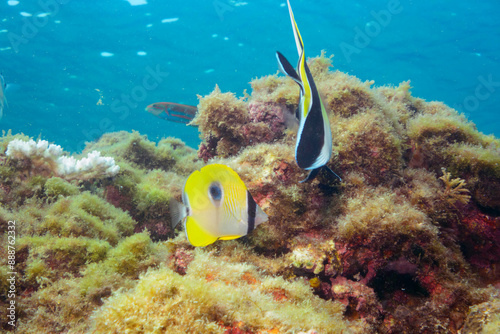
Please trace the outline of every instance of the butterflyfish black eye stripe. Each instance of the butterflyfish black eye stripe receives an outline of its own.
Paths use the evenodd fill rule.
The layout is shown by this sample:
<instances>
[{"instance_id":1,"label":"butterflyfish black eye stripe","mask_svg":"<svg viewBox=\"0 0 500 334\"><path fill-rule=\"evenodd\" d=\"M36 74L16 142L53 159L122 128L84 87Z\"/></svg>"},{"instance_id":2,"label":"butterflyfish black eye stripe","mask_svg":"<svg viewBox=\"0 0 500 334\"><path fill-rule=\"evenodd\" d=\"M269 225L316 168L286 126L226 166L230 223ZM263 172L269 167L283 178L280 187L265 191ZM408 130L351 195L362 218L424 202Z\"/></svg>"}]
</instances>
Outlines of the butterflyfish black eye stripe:
<instances>
[{"instance_id":1,"label":"butterflyfish black eye stripe","mask_svg":"<svg viewBox=\"0 0 500 334\"><path fill-rule=\"evenodd\" d=\"M255 228L256 210L257 206L256 203L251 195L247 189L247 200L248 220L248 225L247 234L248 234Z\"/></svg>"}]
</instances>

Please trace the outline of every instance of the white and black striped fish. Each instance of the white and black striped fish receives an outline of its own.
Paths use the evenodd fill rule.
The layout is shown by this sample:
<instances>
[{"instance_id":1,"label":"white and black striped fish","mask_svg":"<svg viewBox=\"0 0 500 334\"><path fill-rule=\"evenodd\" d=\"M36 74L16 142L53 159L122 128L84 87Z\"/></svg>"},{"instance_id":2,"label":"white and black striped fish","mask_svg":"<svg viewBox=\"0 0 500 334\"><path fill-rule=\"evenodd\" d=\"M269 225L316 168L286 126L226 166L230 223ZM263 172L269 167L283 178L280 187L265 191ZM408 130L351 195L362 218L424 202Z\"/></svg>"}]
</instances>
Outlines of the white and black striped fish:
<instances>
[{"instance_id":1,"label":"white and black striped fish","mask_svg":"<svg viewBox=\"0 0 500 334\"><path fill-rule=\"evenodd\" d=\"M300 86L300 98L298 110L299 126L295 150L295 158L298 166L306 170L310 170L309 175L302 182L309 181L315 178L321 169L325 169L340 180L340 177L335 173L326 165L330 159L332 150L332 136L328 116L319 94L312 76L306 62L304 51L304 45L290 5L289 1L287 0L292 25L299 57L297 71L280 52L277 52L277 59L281 72L290 77Z\"/></svg>"}]
</instances>

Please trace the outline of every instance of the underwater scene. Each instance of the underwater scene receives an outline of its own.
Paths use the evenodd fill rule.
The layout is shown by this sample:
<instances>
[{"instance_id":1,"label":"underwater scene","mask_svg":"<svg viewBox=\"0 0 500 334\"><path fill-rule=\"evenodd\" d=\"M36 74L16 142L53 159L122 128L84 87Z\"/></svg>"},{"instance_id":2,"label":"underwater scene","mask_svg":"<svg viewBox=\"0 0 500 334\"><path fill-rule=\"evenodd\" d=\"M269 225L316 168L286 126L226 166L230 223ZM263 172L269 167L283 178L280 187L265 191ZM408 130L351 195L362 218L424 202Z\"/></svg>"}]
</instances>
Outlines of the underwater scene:
<instances>
[{"instance_id":1,"label":"underwater scene","mask_svg":"<svg viewBox=\"0 0 500 334\"><path fill-rule=\"evenodd\" d=\"M100 1L56 0L4 0L0 1L0 329L4 333L130 333L313 334L334 333L500 333L500 30L498 2L388 0L384 1L226 0L201 1L119 0Z\"/></svg>"}]
</instances>

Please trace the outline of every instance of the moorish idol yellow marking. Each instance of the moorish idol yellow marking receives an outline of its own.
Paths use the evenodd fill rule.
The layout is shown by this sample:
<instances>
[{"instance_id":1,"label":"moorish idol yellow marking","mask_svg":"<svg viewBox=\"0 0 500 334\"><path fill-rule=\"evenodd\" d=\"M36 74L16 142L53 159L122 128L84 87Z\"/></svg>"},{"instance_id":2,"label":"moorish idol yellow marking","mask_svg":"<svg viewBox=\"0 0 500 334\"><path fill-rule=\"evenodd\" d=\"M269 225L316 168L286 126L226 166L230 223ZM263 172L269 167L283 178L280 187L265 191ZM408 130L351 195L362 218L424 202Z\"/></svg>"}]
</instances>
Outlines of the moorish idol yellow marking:
<instances>
[{"instance_id":1,"label":"moorish idol yellow marking","mask_svg":"<svg viewBox=\"0 0 500 334\"><path fill-rule=\"evenodd\" d=\"M171 199L170 208L172 220L172 226L175 227L180 221L184 221L184 227L187 238L193 246L202 247L211 244L217 240L229 240L238 238L248 234L257 226L266 221L268 217L256 203L238 174L229 167L221 164L211 164L193 172L188 178L184 186L182 197L183 204Z\"/></svg>"},{"instance_id":2,"label":"moorish idol yellow marking","mask_svg":"<svg viewBox=\"0 0 500 334\"><path fill-rule=\"evenodd\" d=\"M295 158L298 166L306 170L310 170L309 175L302 182L313 180L317 175L321 169L325 169L340 180L342 179L326 165L330 159L332 150L332 136L328 116L317 89L305 59L304 45L290 5L289 0L287 0L294 35L299 57L297 71L293 67L283 55L279 52L276 53L279 66L281 72L293 79L300 86L300 99L297 112L299 120L299 128L297 136L295 151Z\"/></svg>"}]
</instances>

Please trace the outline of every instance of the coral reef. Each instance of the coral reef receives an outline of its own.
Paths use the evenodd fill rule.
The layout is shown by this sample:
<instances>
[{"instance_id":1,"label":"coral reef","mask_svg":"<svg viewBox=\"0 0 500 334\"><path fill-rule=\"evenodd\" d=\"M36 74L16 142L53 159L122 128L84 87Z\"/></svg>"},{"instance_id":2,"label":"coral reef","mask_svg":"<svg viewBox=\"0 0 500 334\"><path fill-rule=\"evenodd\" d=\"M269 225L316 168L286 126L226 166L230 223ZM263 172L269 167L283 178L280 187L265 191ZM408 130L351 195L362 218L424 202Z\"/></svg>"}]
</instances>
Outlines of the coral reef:
<instances>
[{"instance_id":1,"label":"coral reef","mask_svg":"<svg viewBox=\"0 0 500 334\"><path fill-rule=\"evenodd\" d=\"M243 147L263 142L271 142L282 137L286 126L287 112L285 106L260 100L256 97L247 103L242 99L238 99L231 93L222 93L217 85L213 92L205 97L199 96L200 102L198 108L199 112L190 124L199 126L203 141L198 152L199 157L205 161L216 156L227 157L236 155Z\"/></svg>"},{"instance_id":2,"label":"coral reef","mask_svg":"<svg viewBox=\"0 0 500 334\"><path fill-rule=\"evenodd\" d=\"M500 326L500 302L497 298L496 300L489 302L481 303L481 304L472 306L467 317L464 325L461 331L461 334L469 334L476 333L493 334L497 333Z\"/></svg>"},{"instance_id":3,"label":"coral reef","mask_svg":"<svg viewBox=\"0 0 500 334\"><path fill-rule=\"evenodd\" d=\"M461 179L457 178L455 179L451 179L451 173L447 172L443 166L442 170L444 175L439 178L444 182L445 188L444 193L448 202L452 205L456 202L460 202L464 204L468 202L470 198L469 191L465 186L465 181Z\"/></svg>"},{"instance_id":4,"label":"coral reef","mask_svg":"<svg viewBox=\"0 0 500 334\"><path fill-rule=\"evenodd\" d=\"M0 140L0 253L7 254L9 222L16 221L16 330L21 333L112 332L145 333L375 333L496 333L499 321L500 260L500 140L480 133L465 117L442 103L413 98L409 81L396 86L375 87L373 81L363 82L342 72L331 70L332 60L323 54L307 62L329 114L333 137L333 157L327 165L342 176L341 184L320 173L313 182L299 183L306 175L294 162L295 114L299 97L297 85L287 77L271 75L251 81L252 93L241 98L217 88L207 96L199 97L198 114L191 124L198 126L202 142L197 151L170 137L155 143L136 132L107 133L87 146L81 155L64 156L59 146L18 134L4 133ZM193 249L182 231L171 228L169 203L172 198L180 200L185 178L208 162L226 164L238 173L258 204L270 218L247 236L233 241L220 241L201 249ZM9 304L7 256L0 257L0 305L3 310ZM13 330L4 316L0 323L3 330Z\"/></svg>"},{"instance_id":5,"label":"coral reef","mask_svg":"<svg viewBox=\"0 0 500 334\"><path fill-rule=\"evenodd\" d=\"M189 265L186 275L182 276L167 268L151 271L142 276L133 290L117 294L110 298L95 316L93 331L102 332L123 332L131 330L135 332L153 332L157 330L167 333L231 333L234 326L247 333L260 333L287 332L294 330L310 330L312 326L321 333L340 333L347 330L349 324L342 320L342 304L325 301L313 295L308 286L298 282L287 282L281 278L261 274L254 266L246 264L230 264L220 259L214 259L210 253L196 250L194 259Z\"/></svg>"}]
</instances>

